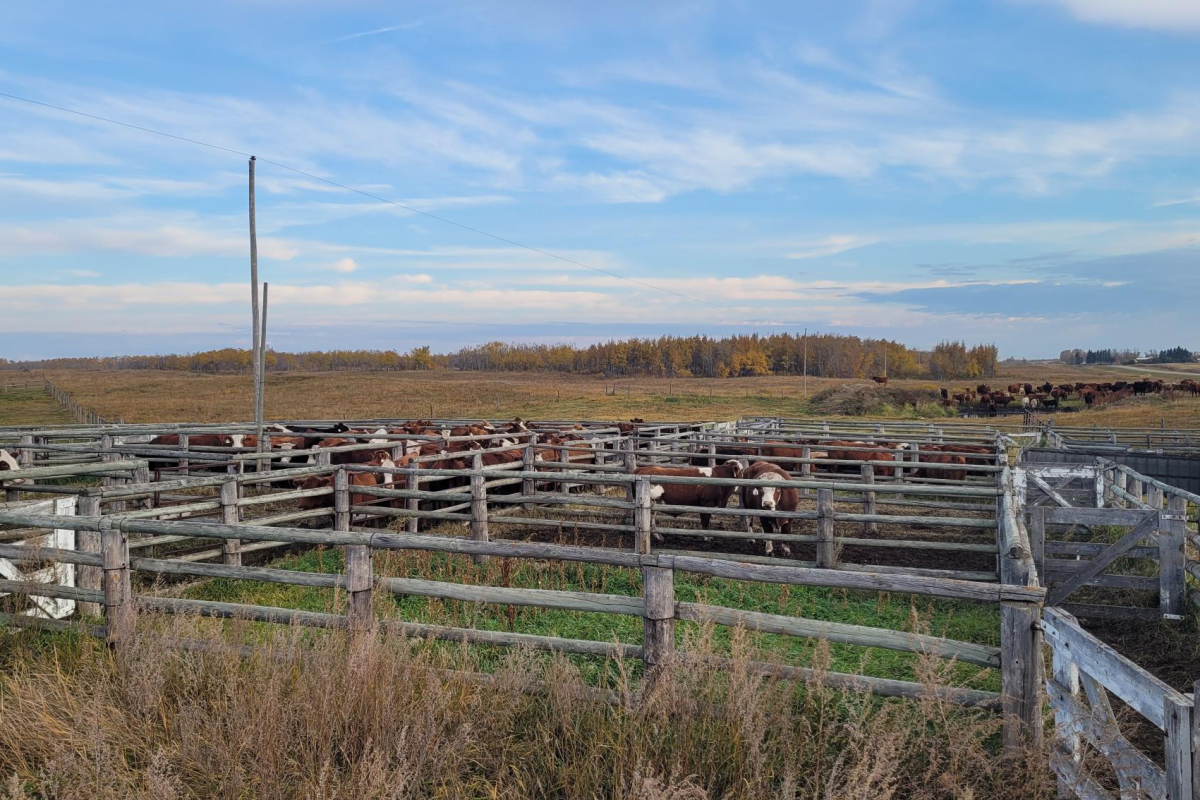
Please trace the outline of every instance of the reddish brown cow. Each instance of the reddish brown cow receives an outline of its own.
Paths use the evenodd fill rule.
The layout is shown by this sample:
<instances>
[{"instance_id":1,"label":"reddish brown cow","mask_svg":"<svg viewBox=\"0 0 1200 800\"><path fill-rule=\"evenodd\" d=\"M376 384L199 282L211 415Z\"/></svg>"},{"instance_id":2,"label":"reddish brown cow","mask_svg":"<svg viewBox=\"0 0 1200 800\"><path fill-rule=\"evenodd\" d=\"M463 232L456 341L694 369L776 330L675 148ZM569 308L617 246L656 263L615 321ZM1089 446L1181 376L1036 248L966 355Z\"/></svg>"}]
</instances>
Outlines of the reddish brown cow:
<instances>
[{"instance_id":1,"label":"reddish brown cow","mask_svg":"<svg viewBox=\"0 0 1200 800\"><path fill-rule=\"evenodd\" d=\"M926 446L922 444L920 454L920 461L932 464L949 464L960 465L964 467L960 470L933 468L919 468L913 473L915 477L926 479L941 479L965 481L967 475L965 468L967 460L965 456L956 453L938 452L926 452Z\"/></svg>"},{"instance_id":2,"label":"reddish brown cow","mask_svg":"<svg viewBox=\"0 0 1200 800\"><path fill-rule=\"evenodd\" d=\"M740 477L764 481L762 486L740 486L741 503L744 508L752 510L760 510L794 512L798 509L799 495L797 489L787 486L779 486L771 485L790 481L790 476L786 470L777 465L768 462L756 461ZM772 534L777 520L781 534L792 534L792 520L761 516L759 521L764 533ZM764 552L770 556L773 552L773 540L767 539ZM781 548L790 555L790 549L786 544Z\"/></svg>"},{"instance_id":3,"label":"reddish brown cow","mask_svg":"<svg viewBox=\"0 0 1200 800\"><path fill-rule=\"evenodd\" d=\"M377 500L374 495L353 492L354 487L365 487L391 485L394 477L390 474L350 471L346 474L351 491L350 496L350 505L364 505ZM324 487L332 487L334 483L334 475L325 475L294 479L292 484L299 489L312 489ZM333 506L333 494L301 498L298 502L300 510L308 510ZM384 454L381 458L367 462L368 466L407 466L407 461L398 465Z\"/></svg>"},{"instance_id":4,"label":"reddish brown cow","mask_svg":"<svg viewBox=\"0 0 1200 800\"><path fill-rule=\"evenodd\" d=\"M188 436L188 447L229 447L234 446L233 438L229 435L217 434L193 434ZM173 445L178 446L180 442L180 434L170 434L157 436L150 440L149 444L156 445Z\"/></svg>"},{"instance_id":5,"label":"reddish brown cow","mask_svg":"<svg viewBox=\"0 0 1200 800\"><path fill-rule=\"evenodd\" d=\"M651 498L655 503L713 508L725 508L735 487L707 485L664 483L651 486ZM634 474L653 476L738 478L746 467L743 462L733 459L715 467L681 467L649 466L639 467ZM711 514L700 512L701 528L708 530L711 520Z\"/></svg>"},{"instance_id":6,"label":"reddish brown cow","mask_svg":"<svg viewBox=\"0 0 1200 800\"><path fill-rule=\"evenodd\" d=\"M886 376L873 376L872 379L875 383L882 385L886 385L890 379Z\"/></svg>"},{"instance_id":7,"label":"reddish brown cow","mask_svg":"<svg viewBox=\"0 0 1200 800\"><path fill-rule=\"evenodd\" d=\"M870 450L866 448L890 448L886 443L870 443L862 441L832 441L824 443L827 458L834 461L862 461L871 462L875 476L891 477L895 472L892 466L883 466L883 462L889 464L895 460L893 453L879 450ZM832 464L831 471L835 472L856 473L860 472L860 466L856 464Z\"/></svg>"}]
</instances>

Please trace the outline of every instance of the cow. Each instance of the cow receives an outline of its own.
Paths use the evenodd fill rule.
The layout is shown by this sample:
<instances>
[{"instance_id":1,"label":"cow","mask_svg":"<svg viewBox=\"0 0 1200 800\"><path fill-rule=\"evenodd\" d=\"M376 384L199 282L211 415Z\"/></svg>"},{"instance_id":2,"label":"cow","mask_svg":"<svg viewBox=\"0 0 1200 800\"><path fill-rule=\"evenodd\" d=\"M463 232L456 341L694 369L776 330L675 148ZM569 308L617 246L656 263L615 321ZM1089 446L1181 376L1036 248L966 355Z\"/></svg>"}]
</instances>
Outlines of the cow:
<instances>
[{"instance_id":1,"label":"cow","mask_svg":"<svg viewBox=\"0 0 1200 800\"><path fill-rule=\"evenodd\" d=\"M873 376L872 379L876 384L883 385L887 385L890 379L886 376Z\"/></svg>"},{"instance_id":2,"label":"cow","mask_svg":"<svg viewBox=\"0 0 1200 800\"><path fill-rule=\"evenodd\" d=\"M1021 384L1016 383L1010 384L1007 388L1008 393L1014 395L1020 393L1021 389Z\"/></svg>"},{"instance_id":3,"label":"cow","mask_svg":"<svg viewBox=\"0 0 1200 800\"><path fill-rule=\"evenodd\" d=\"M1027 382L1022 387L1025 395L1030 395L1034 393L1034 388L1032 384Z\"/></svg>"},{"instance_id":4,"label":"cow","mask_svg":"<svg viewBox=\"0 0 1200 800\"><path fill-rule=\"evenodd\" d=\"M882 449L894 447L887 443L871 443L863 441L831 441L824 443L826 449L825 458L835 461L894 462L894 455ZM841 472L856 473L860 472L860 464L835 464L830 466L833 472ZM892 467L872 464L875 476L891 477L894 471ZM877 448L872 450L867 448Z\"/></svg>"},{"instance_id":5,"label":"cow","mask_svg":"<svg viewBox=\"0 0 1200 800\"><path fill-rule=\"evenodd\" d=\"M394 476L389 473L381 473L350 471L347 475L348 484L351 491L350 498L350 505L363 505L376 501L376 497L372 495L353 491L355 487L387 486L393 483ZM293 479L293 485L298 489L311 489L334 486L334 475L325 475ZM299 498L298 504L299 510L310 510L334 506L333 494ZM384 453L377 458L367 462L367 466L381 466L386 467L407 466L407 462L398 465L389 458L388 454Z\"/></svg>"},{"instance_id":6,"label":"cow","mask_svg":"<svg viewBox=\"0 0 1200 800\"><path fill-rule=\"evenodd\" d=\"M651 486L650 495L652 502L670 505L698 506L708 508L725 508L734 491L734 486L666 483ZM679 477L710 477L732 479L739 478L746 467L745 463L736 459L731 459L716 467L672 467L653 465L636 468L635 475ZM700 512L701 527L707 531L711 522L712 514Z\"/></svg>"},{"instance_id":7,"label":"cow","mask_svg":"<svg viewBox=\"0 0 1200 800\"><path fill-rule=\"evenodd\" d=\"M965 481L967 473L965 467L968 459L963 455L951 452L938 452L929 450L930 446L921 445L919 455L920 462L931 464L946 464L961 465L964 469L919 468L913 473L915 477L925 479L943 479L961 481Z\"/></svg>"},{"instance_id":8,"label":"cow","mask_svg":"<svg viewBox=\"0 0 1200 800\"><path fill-rule=\"evenodd\" d=\"M945 387L941 387L940 390L941 400L946 401L950 399L950 396L948 391Z\"/></svg>"},{"instance_id":9,"label":"cow","mask_svg":"<svg viewBox=\"0 0 1200 800\"><path fill-rule=\"evenodd\" d=\"M757 510L795 512L799 504L799 491L793 487L771 485L789 482L791 477L786 470L779 466L768 462L757 461L741 474L742 478L760 480L764 483L759 486L740 486L741 504L744 509ZM792 520L760 516L759 521L764 533L772 534L777 520L781 534L790 535L792 531ZM765 555L773 555L773 540L767 539L765 545ZM790 555L791 549L784 543L781 550Z\"/></svg>"},{"instance_id":10,"label":"cow","mask_svg":"<svg viewBox=\"0 0 1200 800\"><path fill-rule=\"evenodd\" d=\"M193 434L188 436L188 447L230 447L234 446L233 436L221 434ZM180 434L168 434L156 436L150 440L149 445L180 445Z\"/></svg>"},{"instance_id":11,"label":"cow","mask_svg":"<svg viewBox=\"0 0 1200 800\"><path fill-rule=\"evenodd\" d=\"M10 476L6 473L20 472L19 456L19 452L15 450L11 452L5 449L0 449L0 479L8 478L5 482L10 484L25 483L23 479L16 479Z\"/></svg>"}]
</instances>

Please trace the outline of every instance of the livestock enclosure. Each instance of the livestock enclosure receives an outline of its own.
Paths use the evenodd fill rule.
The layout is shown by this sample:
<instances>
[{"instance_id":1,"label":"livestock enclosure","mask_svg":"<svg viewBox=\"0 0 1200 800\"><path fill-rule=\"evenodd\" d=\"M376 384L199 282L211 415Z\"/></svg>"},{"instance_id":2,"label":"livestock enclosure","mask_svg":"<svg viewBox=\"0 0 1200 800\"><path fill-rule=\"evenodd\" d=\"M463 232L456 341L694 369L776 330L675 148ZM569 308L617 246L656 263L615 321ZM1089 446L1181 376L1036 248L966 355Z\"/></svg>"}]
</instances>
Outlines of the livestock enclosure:
<instances>
[{"instance_id":1,"label":"livestock enclosure","mask_svg":"<svg viewBox=\"0 0 1200 800\"><path fill-rule=\"evenodd\" d=\"M1073 446L1056 428L1027 417L1021 426L833 421L750 416L733 422L494 421L458 436L469 420L427 420L415 433L406 420L284 420L262 441L248 445L249 425L88 425L0 430L0 442L18 467L0 473L5 492L0 532L0 591L16 595L1 619L6 625L84 629L123 647L139 615L179 613L366 633L377 629L486 647L518 647L640 662L644 685L693 655L678 646L680 625L702 624L921 655L989 671L980 685L941 684L838 672L821 677L829 685L891 697L936 697L1003 715L1005 745L1012 749L1042 736L1044 705L1055 712L1055 770L1064 792L1087 797L1122 796L1134 787L1155 798L1194 796L1193 695L1168 685L1085 630L1078 618L1176 621L1188 610L1188 580L1200 577L1191 513L1200 497L1101 457L1077 465L1039 461L1034 445ZM965 602L995 609L995 640L983 642L743 608L680 596L679 583L688 576ZM437 553L485 564L490 558L595 565L631 571L636 593L576 591L387 576L374 563L389 551ZM641 641L606 641L421 622L382 613L391 595L641 618ZM222 578L334 590L343 599L326 611L197 599L157 590L154 580ZM306 572L271 564L265 552L296 547L343 547L343 572ZM1162 764L1138 749L1117 723L1110 694L1162 732ZM788 476L783 482L716 474L729 461L776 463ZM344 443L281 448L272 444L306 428L336 429ZM750 666L759 672L802 682L814 676L810 666L762 661ZM746 505L758 491L795 489L795 508ZM1109 765L1109 778L1084 771L1085 756L1098 752ZM229 437L228 444L195 444L200 437ZM1053 661L1050 676L1043 673L1046 647Z\"/></svg>"}]
</instances>

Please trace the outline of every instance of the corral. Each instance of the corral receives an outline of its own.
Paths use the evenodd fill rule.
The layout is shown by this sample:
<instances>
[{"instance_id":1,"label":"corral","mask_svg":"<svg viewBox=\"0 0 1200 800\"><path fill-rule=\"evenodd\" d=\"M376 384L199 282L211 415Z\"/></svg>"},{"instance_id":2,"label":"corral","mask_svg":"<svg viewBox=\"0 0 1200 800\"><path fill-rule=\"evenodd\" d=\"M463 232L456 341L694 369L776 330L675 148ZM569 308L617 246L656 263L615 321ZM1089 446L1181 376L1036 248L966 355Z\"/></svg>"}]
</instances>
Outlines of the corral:
<instances>
[{"instance_id":1,"label":"corral","mask_svg":"<svg viewBox=\"0 0 1200 800\"><path fill-rule=\"evenodd\" d=\"M2 620L11 626L84 627L120 647L129 640L137 613L185 613L367 633L377 627L420 637L641 661L647 684L690 655L677 647L677 624L699 623L937 657L999 673L988 689L840 673L823 676L832 685L888 696L919 697L932 693L948 701L1003 713L1008 747L1041 737L1043 704L1050 702L1063 743L1054 766L1063 786L1085 796L1103 796L1106 787L1080 768L1085 750L1095 748L1110 762L1116 789L1139 788L1154 797L1188 797L1193 792L1193 697L1162 682L1081 628L1075 617L1176 620L1186 608L1188 575L1198 571L1188 513L1199 497L1105 459L1070 465L1034 461L1033 444L1070 448L1070 438L1033 419L1005 434L990 426L894 422L854 424L758 416L733 422L660 423L557 420L476 423L466 420L279 421L271 434L247 447L248 425L94 425L0 431L0 447L15 453L16 469L0 473L6 494L0 522L18 529L0 535L1 590L22 595ZM816 587L971 602L996 608L994 643L970 642L919 632L861 626L680 598L678 582L697 575L755 584ZM374 569L375 556L390 551L421 551L470 557L477 564L492 558L613 566L635 572L637 593L567 591L386 576ZM641 642L595 640L422 623L380 613L391 594L641 618ZM328 588L345 597L335 609L319 611L194 599L153 590L148 577L235 579ZM292 546L345 548L343 573L311 573L260 563L256 553ZM1110 707L1109 693L1163 732L1161 764L1142 753L1120 732ZM726 461L777 463L790 477L784 482L712 474ZM740 499L783 486L797 491L795 509L747 508ZM755 662L760 671L804 682L813 671L797 664ZM299 447L295 435L306 428L349 441ZM667 490L682 490L706 501L655 503ZM1043 675L1043 644L1052 654L1052 674ZM695 468L690 475L647 467ZM699 515L715 517L715 526L697 525Z\"/></svg>"}]
</instances>

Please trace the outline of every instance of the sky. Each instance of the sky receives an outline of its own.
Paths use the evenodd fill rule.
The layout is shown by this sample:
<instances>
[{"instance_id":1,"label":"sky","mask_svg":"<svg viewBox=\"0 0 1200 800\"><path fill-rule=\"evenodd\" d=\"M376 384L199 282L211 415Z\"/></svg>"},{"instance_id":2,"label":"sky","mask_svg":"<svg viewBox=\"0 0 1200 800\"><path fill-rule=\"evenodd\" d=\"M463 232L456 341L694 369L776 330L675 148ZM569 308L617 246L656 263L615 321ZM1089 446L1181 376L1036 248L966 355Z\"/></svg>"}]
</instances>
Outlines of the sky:
<instances>
[{"instance_id":1,"label":"sky","mask_svg":"<svg viewBox=\"0 0 1200 800\"><path fill-rule=\"evenodd\" d=\"M214 145L207 147L0 96L0 357L11 359L192 351L250 344L247 154L256 154L259 275L270 284L268 343L278 350L453 348L492 340L587 343L616 337L814 330L894 339L926 348L944 339L997 343L1003 356L1052 357L1069 348L1200 346L1200 0L863 0L856 2L343 2L71 3L50 1L7 6L0 32L0 92Z\"/></svg>"}]
</instances>

